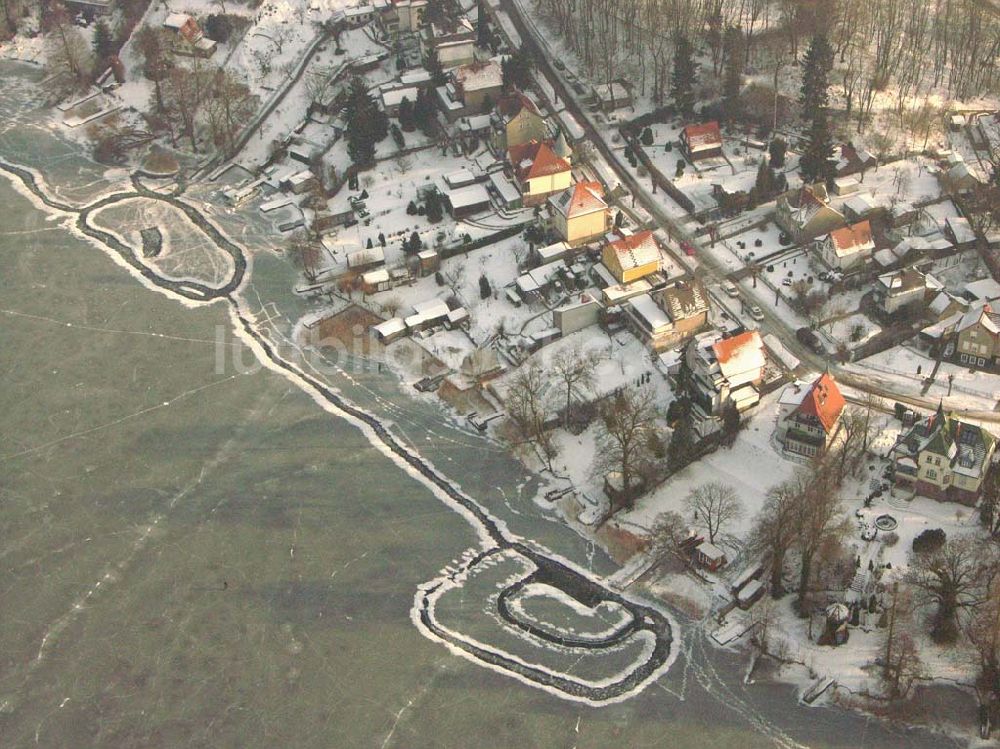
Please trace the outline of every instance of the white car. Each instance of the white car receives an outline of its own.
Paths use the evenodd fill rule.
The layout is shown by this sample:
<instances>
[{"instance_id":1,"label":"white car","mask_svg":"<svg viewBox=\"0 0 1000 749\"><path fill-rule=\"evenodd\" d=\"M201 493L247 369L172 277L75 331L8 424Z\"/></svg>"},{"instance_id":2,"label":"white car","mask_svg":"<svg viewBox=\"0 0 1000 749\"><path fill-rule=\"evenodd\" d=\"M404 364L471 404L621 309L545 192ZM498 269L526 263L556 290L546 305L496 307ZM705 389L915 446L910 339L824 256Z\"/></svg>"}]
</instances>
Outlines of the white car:
<instances>
[{"instance_id":1,"label":"white car","mask_svg":"<svg viewBox=\"0 0 1000 749\"><path fill-rule=\"evenodd\" d=\"M754 305L749 308L749 313L752 319L756 321L763 321L764 315L760 307L755 305Z\"/></svg>"},{"instance_id":2,"label":"white car","mask_svg":"<svg viewBox=\"0 0 1000 749\"><path fill-rule=\"evenodd\" d=\"M731 297L739 297L739 290L737 286L732 281L727 279L722 282L721 286L725 293Z\"/></svg>"}]
</instances>

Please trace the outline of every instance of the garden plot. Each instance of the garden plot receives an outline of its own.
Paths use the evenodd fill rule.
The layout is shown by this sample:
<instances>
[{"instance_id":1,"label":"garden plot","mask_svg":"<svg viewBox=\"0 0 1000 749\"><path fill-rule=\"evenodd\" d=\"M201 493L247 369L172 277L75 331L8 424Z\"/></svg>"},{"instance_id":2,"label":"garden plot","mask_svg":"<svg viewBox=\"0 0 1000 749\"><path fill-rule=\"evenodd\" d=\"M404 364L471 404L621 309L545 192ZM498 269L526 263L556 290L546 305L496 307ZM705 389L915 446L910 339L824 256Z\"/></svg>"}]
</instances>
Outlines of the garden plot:
<instances>
[{"instance_id":1,"label":"garden plot","mask_svg":"<svg viewBox=\"0 0 1000 749\"><path fill-rule=\"evenodd\" d=\"M551 317L541 306L533 307L526 304L516 308L504 294L504 288L518 277L518 263L528 251L521 236L515 236L469 253L444 260L441 266L442 277L448 284L447 288L438 285L434 275L416 279L413 284L378 293L369 297L374 306L382 308L385 312L407 312L410 306L434 297L453 295L470 313L469 334L474 341L482 342L499 331L518 332L533 317L543 311L550 321ZM489 280L492 291L487 299L481 297L479 280L482 275ZM398 260L402 257L398 252L393 256Z\"/></svg>"},{"instance_id":2,"label":"garden plot","mask_svg":"<svg viewBox=\"0 0 1000 749\"><path fill-rule=\"evenodd\" d=\"M856 313L836 320L821 327L835 341L843 343L849 347L854 347L862 344L881 332L881 328L865 315L860 313Z\"/></svg>"},{"instance_id":3,"label":"garden plot","mask_svg":"<svg viewBox=\"0 0 1000 749\"><path fill-rule=\"evenodd\" d=\"M162 201L134 198L111 205L93 214L92 219L95 225L114 234L131 247L139 258L168 277L177 280L192 280L216 286L221 285L232 276L234 269L232 258L221 250L178 209ZM144 243L143 230L156 229L162 240L158 250L151 245L148 232Z\"/></svg>"},{"instance_id":4,"label":"garden plot","mask_svg":"<svg viewBox=\"0 0 1000 749\"><path fill-rule=\"evenodd\" d=\"M464 157L444 156L435 147L400 159L381 162L377 169L364 173L360 178L359 190L353 193L345 189L328 202L332 212L337 213L351 209L351 198L358 198L366 191L365 208L369 215L355 226L341 228L333 235L337 244L359 249L366 246L369 240L378 245L380 233L386 238L386 263L393 266L404 259L403 245L416 230L425 247L438 248L462 244L467 235L473 241L529 219L531 211L510 217L499 215L491 208L473 216L455 220L446 214L441 222L432 223L424 216L407 213L411 201L418 207L424 205L418 191L442 185L441 176L468 166L470 161ZM339 143L336 150L342 150Z\"/></svg>"},{"instance_id":5,"label":"garden plot","mask_svg":"<svg viewBox=\"0 0 1000 749\"><path fill-rule=\"evenodd\" d=\"M634 509L618 514L618 519L626 524L648 530L655 525L657 517L668 511L678 512L682 517L689 517L684 508L684 500L690 491L708 482L722 482L735 489L744 513L727 531L740 539L745 537L770 488L792 476L800 464L784 459L773 438L777 420L779 391L763 398L731 449L721 448L678 472L651 493L638 499Z\"/></svg>"}]
</instances>

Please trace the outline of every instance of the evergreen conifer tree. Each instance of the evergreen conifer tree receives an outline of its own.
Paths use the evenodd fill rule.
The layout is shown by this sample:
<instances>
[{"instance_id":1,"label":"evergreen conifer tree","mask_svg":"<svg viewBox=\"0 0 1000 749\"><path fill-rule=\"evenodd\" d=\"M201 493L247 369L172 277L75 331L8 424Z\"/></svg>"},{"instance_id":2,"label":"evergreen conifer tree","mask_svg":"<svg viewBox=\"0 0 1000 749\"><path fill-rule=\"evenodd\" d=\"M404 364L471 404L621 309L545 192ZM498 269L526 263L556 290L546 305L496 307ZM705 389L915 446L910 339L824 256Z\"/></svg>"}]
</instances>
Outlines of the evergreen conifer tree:
<instances>
[{"instance_id":1,"label":"evergreen conifer tree","mask_svg":"<svg viewBox=\"0 0 1000 749\"><path fill-rule=\"evenodd\" d=\"M696 81L697 68L693 58L693 51L692 46L686 36L678 35L675 45L671 83L671 93L678 111L685 116L693 115L695 101L694 88Z\"/></svg>"}]
</instances>

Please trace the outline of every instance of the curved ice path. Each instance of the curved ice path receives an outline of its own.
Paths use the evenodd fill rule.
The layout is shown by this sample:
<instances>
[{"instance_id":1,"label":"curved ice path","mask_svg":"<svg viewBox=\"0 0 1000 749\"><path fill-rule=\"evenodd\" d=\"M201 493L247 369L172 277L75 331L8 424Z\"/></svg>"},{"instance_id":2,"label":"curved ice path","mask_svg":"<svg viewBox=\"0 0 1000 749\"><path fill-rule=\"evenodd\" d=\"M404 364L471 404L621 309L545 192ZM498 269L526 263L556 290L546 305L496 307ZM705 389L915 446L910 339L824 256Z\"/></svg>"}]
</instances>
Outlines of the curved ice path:
<instances>
[{"instance_id":1,"label":"curved ice path","mask_svg":"<svg viewBox=\"0 0 1000 749\"><path fill-rule=\"evenodd\" d=\"M401 443L375 415L361 408L296 364L280 356L269 338L255 327L252 314L245 310L236 294L246 278L247 258L242 248L224 235L197 208L179 198L179 190L167 195L149 190L133 178L133 189L111 193L79 208L53 198L43 189L41 177L31 170L0 160L0 171L8 175L16 188L46 210L76 218L72 230L97 244L148 286L190 306L222 301L227 304L236 334L248 344L263 365L295 382L324 409L349 421L361 430L372 445L429 488L439 498L466 519L479 535L481 549L458 566L417 588L410 618L423 634L446 645L453 653L566 699L601 705L625 699L643 690L667 670L676 657L675 639L676 623L664 610L617 593L595 576L549 550L521 539L411 448ZM596 652L612 650L637 637L652 641L643 661L631 664L615 681L590 682L542 667L447 628L435 616L435 602L447 591L461 585L479 564L500 552L514 553L530 563L531 573L508 584L498 597L498 615L513 629L521 632L534 644ZM234 271L225 284L216 287L193 281L164 278L139 259L133 249L113 235L90 224L90 215L114 203L136 198L165 201L183 212L217 247L233 259ZM559 637L521 621L506 602L510 595L529 583L545 583L592 609L603 602L615 602L629 614L629 624L622 630L584 642L571 636Z\"/></svg>"}]
</instances>

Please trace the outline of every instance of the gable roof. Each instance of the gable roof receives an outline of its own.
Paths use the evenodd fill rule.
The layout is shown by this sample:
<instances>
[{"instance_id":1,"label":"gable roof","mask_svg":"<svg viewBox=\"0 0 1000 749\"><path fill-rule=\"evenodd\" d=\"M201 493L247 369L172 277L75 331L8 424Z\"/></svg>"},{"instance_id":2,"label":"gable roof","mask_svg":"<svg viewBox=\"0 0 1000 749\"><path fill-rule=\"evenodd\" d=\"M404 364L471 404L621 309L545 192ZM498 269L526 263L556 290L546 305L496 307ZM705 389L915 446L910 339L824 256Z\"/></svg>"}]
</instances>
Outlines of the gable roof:
<instances>
[{"instance_id":1,"label":"gable roof","mask_svg":"<svg viewBox=\"0 0 1000 749\"><path fill-rule=\"evenodd\" d=\"M608 245L615 253L622 269L630 269L640 267L652 262L658 262L660 258L659 248L654 237L652 231L647 230L608 243Z\"/></svg>"},{"instance_id":2,"label":"gable roof","mask_svg":"<svg viewBox=\"0 0 1000 749\"><path fill-rule=\"evenodd\" d=\"M720 129L717 121L710 121L710 122L688 125L682 131L685 139L688 145L688 149L693 152L715 148L722 145L722 138Z\"/></svg>"},{"instance_id":3,"label":"gable roof","mask_svg":"<svg viewBox=\"0 0 1000 749\"><path fill-rule=\"evenodd\" d=\"M816 418L822 425L828 434L835 426L845 406L846 402L833 377L825 372L814 382L797 408L796 413Z\"/></svg>"},{"instance_id":4,"label":"gable roof","mask_svg":"<svg viewBox=\"0 0 1000 749\"><path fill-rule=\"evenodd\" d=\"M457 67L452 71L452 75L457 85L461 86L463 91L468 92L491 88L501 87L503 82L501 68L496 62L490 60L483 62L477 62Z\"/></svg>"},{"instance_id":5,"label":"gable roof","mask_svg":"<svg viewBox=\"0 0 1000 749\"><path fill-rule=\"evenodd\" d=\"M665 309L672 320L676 321L691 318L709 310L707 295L703 286L698 281L692 281L688 283L679 283L662 291L659 295L661 306Z\"/></svg>"},{"instance_id":6,"label":"gable roof","mask_svg":"<svg viewBox=\"0 0 1000 749\"><path fill-rule=\"evenodd\" d=\"M728 378L736 374L763 367L765 363L765 357L763 351L763 343L758 331L752 330L730 338L722 339L712 345L712 349L723 375Z\"/></svg>"},{"instance_id":7,"label":"gable roof","mask_svg":"<svg viewBox=\"0 0 1000 749\"><path fill-rule=\"evenodd\" d=\"M508 121L518 115L522 110L526 110L533 114L540 116L538 109L532 100L520 91L512 94L499 97L497 102L496 109L501 117Z\"/></svg>"},{"instance_id":8,"label":"gable roof","mask_svg":"<svg viewBox=\"0 0 1000 749\"><path fill-rule=\"evenodd\" d=\"M993 312L990 304L984 304L979 307L974 307L964 314L957 326L957 331L961 332L967 329L978 325L994 336L1000 335L1000 314Z\"/></svg>"},{"instance_id":9,"label":"gable roof","mask_svg":"<svg viewBox=\"0 0 1000 749\"><path fill-rule=\"evenodd\" d=\"M607 204L603 198L604 193L603 188L599 182L584 182L578 183L550 199L555 209L568 219L607 208Z\"/></svg>"},{"instance_id":10,"label":"gable roof","mask_svg":"<svg viewBox=\"0 0 1000 749\"><path fill-rule=\"evenodd\" d=\"M834 249L838 256L852 254L873 245L871 225L868 219L855 224L837 229L829 234Z\"/></svg>"},{"instance_id":11,"label":"gable roof","mask_svg":"<svg viewBox=\"0 0 1000 749\"><path fill-rule=\"evenodd\" d=\"M535 139L525 144L512 146L508 152L508 156L517 176L520 181L571 171L571 165L565 160L556 155L549 142L540 142Z\"/></svg>"}]
</instances>

